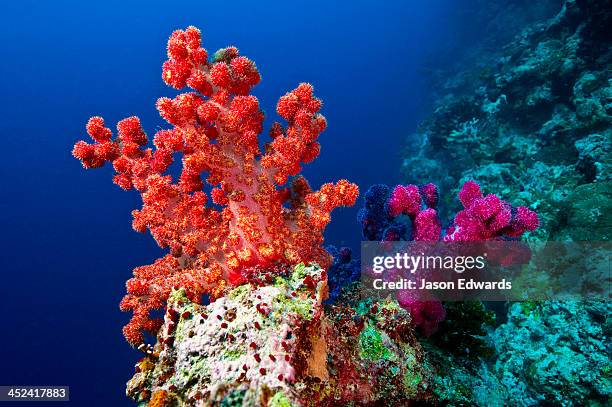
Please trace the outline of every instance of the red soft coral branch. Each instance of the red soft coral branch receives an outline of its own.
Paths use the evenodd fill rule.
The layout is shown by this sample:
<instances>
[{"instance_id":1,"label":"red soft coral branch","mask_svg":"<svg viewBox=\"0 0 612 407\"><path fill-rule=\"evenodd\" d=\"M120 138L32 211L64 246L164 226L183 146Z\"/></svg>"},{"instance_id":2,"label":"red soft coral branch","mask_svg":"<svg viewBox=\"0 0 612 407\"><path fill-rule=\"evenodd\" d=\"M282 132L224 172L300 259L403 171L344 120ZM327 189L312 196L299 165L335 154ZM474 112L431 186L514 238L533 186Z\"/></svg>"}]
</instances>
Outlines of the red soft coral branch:
<instances>
[{"instance_id":1,"label":"red soft coral branch","mask_svg":"<svg viewBox=\"0 0 612 407\"><path fill-rule=\"evenodd\" d=\"M133 318L123 331L127 339L133 346L143 342L143 331L156 332L160 322L151 319L150 312L163 307L172 287L186 287L189 296L196 302L204 292L216 297L222 295L226 286L243 282L242 270L256 266L265 268L276 263L293 264L314 261L327 268L331 258L322 247L322 232L330 220L330 212L336 207L353 205L358 195L357 186L345 180L323 185L320 191L313 193L303 177L295 177L289 187L282 187L290 177L300 173L302 164L312 162L318 155L320 148L317 138L327 125L325 119L319 112L322 102L313 96L312 85L302 84L279 99L277 111L287 122L286 127L276 122L269 131L273 140L260 150L258 136L262 131L264 117L256 97L248 94L261 79L255 64L232 47L219 50L209 62L207 50L202 48L200 31L193 27L173 32L168 42L168 60L163 65L162 79L177 90L189 86L194 92L180 94L174 98L160 98L156 104L160 115L175 128L156 132L153 141L155 149L145 148L148 140L137 116L119 121L115 140L101 117L90 118L86 130L95 143L77 142L72 153L87 168L97 168L111 161L116 173L113 181L125 190L134 188L142 194L143 209L133 211L133 228L140 232L149 230L161 248L170 248L170 254L150 265L137 268L127 284L128 293L121 303L121 309L133 311ZM182 171L177 182L164 173L172 163L175 153L182 153ZM213 187L209 195L203 191L203 173L208 175L205 181Z\"/></svg>"}]
</instances>

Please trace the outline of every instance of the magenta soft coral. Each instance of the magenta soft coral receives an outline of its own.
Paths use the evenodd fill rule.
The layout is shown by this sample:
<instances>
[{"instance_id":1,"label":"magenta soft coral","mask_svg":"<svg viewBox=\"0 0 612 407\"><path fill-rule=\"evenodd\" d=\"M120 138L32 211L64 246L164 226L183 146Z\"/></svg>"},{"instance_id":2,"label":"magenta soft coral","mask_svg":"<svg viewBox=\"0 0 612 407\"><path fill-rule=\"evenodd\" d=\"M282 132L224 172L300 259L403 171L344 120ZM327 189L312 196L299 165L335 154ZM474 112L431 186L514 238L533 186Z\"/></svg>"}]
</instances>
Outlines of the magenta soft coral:
<instances>
[{"instance_id":1,"label":"magenta soft coral","mask_svg":"<svg viewBox=\"0 0 612 407\"><path fill-rule=\"evenodd\" d=\"M395 187L387 203L388 212L391 217L396 217L403 214L408 216L412 221L413 231L412 240L419 241L438 241L440 236L441 226L435 207L436 207L438 198L437 189L434 184L427 184L420 188L415 185L409 185L405 186L399 185Z\"/></svg>"},{"instance_id":2,"label":"magenta soft coral","mask_svg":"<svg viewBox=\"0 0 612 407\"><path fill-rule=\"evenodd\" d=\"M380 235L385 240L397 240L403 230L411 230L408 240L427 242L471 242L512 239L520 238L526 231L534 231L538 226L538 218L536 213L523 206L515 208L494 194L484 196L479 185L473 181L468 181L462 187L458 195L464 209L457 213L451 226L443 233L441 223L436 210L438 199L438 190L434 184L396 186L388 197L384 207L388 218L372 212L380 211L380 205L373 205L375 201L380 201L383 194L388 194L386 186L376 186L366 193L366 205L360 217L365 227L372 224L372 218L377 220L374 224L387 230L374 233L371 229L367 229L370 235ZM438 300L424 301L416 296L410 291L399 291L397 298L401 306L411 312L413 326L418 326L425 335L433 333L446 314L443 305ZM409 220L411 228L407 228L396 221L400 215L405 215Z\"/></svg>"},{"instance_id":3,"label":"magenta soft coral","mask_svg":"<svg viewBox=\"0 0 612 407\"><path fill-rule=\"evenodd\" d=\"M520 237L527 231L534 231L539 225L537 214L524 206L514 208L508 203L500 199L497 195L491 194L483 196L479 185L473 181L467 181L459 193L459 198L465 208L455 216L453 226L448 229L444 241L479 241L500 239L505 237L516 238Z\"/></svg>"},{"instance_id":4,"label":"magenta soft coral","mask_svg":"<svg viewBox=\"0 0 612 407\"><path fill-rule=\"evenodd\" d=\"M494 194L483 196L479 185L473 181L468 181L462 187L458 195L464 209L456 214L452 225L447 229L442 241L481 241L498 239L507 237L512 238L518 238L526 232L535 230L539 224L537 214L524 206L520 206L515 208ZM419 241L440 241L442 228L436 209L438 198L437 188L432 184L427 184L420 187L414 185L396 186L388 199L387 208L390 217L394 218L400 215L407 215L412 221L413 231L412 240Z\"/></svg>"},{"instance_id":5,"label":"magenta soft coral","mask_svg":"<svg viewBox=\"0 0 612 407\"><path fill-rule=\"evenodd\" d=\"M301 165L316 159L320 149L317 138L326 127L326 120L319 112L322 103L313 94L312 85L302 84L279 99L277 111L287 124L274 123L270 131L272 141L261 151L258 136L262 132L264 116L257 99L249 93L261 79L255 64L232 47L219 50L209 62L207 50L201 48L201 34L195 27L174 31L168 42L168 59L163 65L162 79L175 89L190 88L195 92L182 93L172 99L162 97L156 102L160 115L175 128L157 131L153 139L155 149L147 148L148 139L137 117L130 117L118 123L116 140L101 117L90 118L86 130L95 143L77 142L72 153L87 168L97 168L110 161L116 172L114 182L124 189L136 189L142 194L143 209L133 211L133 228L141 233L148 229L160 246L171 252L153 264L136 268L132 279L127 282L127 294L121 303L121 309L133 311L133 318L123 330L127 340L135 346L143 341L143 332L155 333L161 321L151 318L151 311L163 307L172 287L184 287L192 301L199 301L202 294L209 293L213 298L223 294L227 286L245 282L243 270L257 267L264 269L280 264L315 262L326 268L330 263L330 256L322 247L324 229L330 220L330 212L336 207L353 205L358 194L357 186L345 180L323 185L319 191L313 192L304 178L299 176ZM166 173L176 153L182 154L182 171L176 182ZM203 173L212 189L209 195L204 192ZM290 177L294 177L290 186L284 186Z\"/></svg>"}]
</instances>

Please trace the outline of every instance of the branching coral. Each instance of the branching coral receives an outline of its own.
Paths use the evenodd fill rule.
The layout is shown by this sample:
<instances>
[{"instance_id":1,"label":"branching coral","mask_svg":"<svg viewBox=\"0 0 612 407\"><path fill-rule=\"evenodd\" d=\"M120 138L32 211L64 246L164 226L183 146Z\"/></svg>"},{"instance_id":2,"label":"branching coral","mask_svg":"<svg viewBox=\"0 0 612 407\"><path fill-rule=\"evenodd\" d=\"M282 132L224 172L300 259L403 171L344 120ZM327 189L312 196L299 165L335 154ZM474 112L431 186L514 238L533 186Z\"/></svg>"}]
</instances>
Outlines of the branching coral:
<instances>
[{"instance_id":1,"label":"branching coral","mask_svg":"<svg viewBox=\"0 0 612 407\"><path fill-rule=\"evenodd\" d=\"M121 309L133 311L134 316L123 332L133 346L143 342L143 331L156 332L161 321L151 318L150 312L163 306L173 286L184 287L190 300L197 301L204 292L219 297L228 285L235 285L245 281L241 271L255 266L264 267L279 263L293 265L304 262L315 262L326 268L330 263L330 256L322 247L322 233L334 208L353 205L358 194L357 186L345 180L323 185L319 191L313 192L304 178L298 176L302 164L311 162L317 157L320 147L317 138L327 125L325 119L319 112L322 102L313 96L313 86L304 83L280 98L276 111L288 124L275 123L270 130L272 141L260 149L258 135L262 132L264 116L257 99L248 93L261 79L255 64L232 47L217 51L211 62L202 44L198 28L174 31L168 42L168 60L164 63L162 77L167 84L177 89L188 87L195 91L181 94L172 99L163 97L157 101L157 108L163 118L175 128L157 131L153 139L154 149L146 148L148 140L137 116L119 121L115 140L101 117L90 118L86 130L95 143L77 142L72 153L87 168L97 168L110 161L116 172L114 182L126 190L134 188L142 194L143 209L133 211L133 228L140 232L149 230L161 248L170 248L170 253L153 264L134 269L134 278L127 282L127 293L121 304ZM167 173L176 153L182 153L182 171L177 182ZM209 194L204 192L203 173L212 188ZM290 186L282 187L294 176Z\"/></svg>"}]
</instances>

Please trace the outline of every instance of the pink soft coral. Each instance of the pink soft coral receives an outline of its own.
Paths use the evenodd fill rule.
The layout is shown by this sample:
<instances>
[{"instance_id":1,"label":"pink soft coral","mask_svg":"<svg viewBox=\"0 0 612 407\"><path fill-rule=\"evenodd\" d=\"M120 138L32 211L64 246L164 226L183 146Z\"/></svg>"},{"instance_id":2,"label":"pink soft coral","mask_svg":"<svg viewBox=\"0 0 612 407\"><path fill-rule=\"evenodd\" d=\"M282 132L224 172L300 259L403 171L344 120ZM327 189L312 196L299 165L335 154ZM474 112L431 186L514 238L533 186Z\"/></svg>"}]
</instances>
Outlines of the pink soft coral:
<instances>
[{"instance_id":1,"label":"pink soft coral","mask_svg":"<svg viewBox=\"0 0 612 407\"><path fill-rule=\"evenodd\" d=\"M536 213L523 206L515 208L494 194L483 196L479 185L473 181L467 181L459 193L459 198L465 208L455 216L453 226L447 230L444 241L479 241L499 239L503 237L520 237L527 231L534 231L540 225Z\"/></svg>"},{"instance_id":2,"label":"pink soft coral","mask_svg":"<svg viewBox=\"0 0 612 407\"><path fill-rule=\"evenodd\" d=\"M453 223L442 237L442 228L436 209L438 201L438 192L435 185L427 184L419 187L415 185L399 185L395 187L386 202L385 208L389 218L386 222L378 219L379 226L388 228L381 234L384 240L398 240L400 228L389 222L400 215L406 215L411 222L411 233L408 240L424 242L436 242L441 240L447 242L477 242L518 238L526 232L535 230L538 226L538 218L536 213L525 207L521 206L514 208L494 194L483 196L480 186L475 181L467 181L459 193L459 198L464 208L455 215ZM435 331L439 322L443 321L446 314L441 303L434 298L426 301L409 291L399 291L397 298L400 305L411 312L413 326L419 327L424 335L429 335ZM525 258L525 253L518 251L514 253L495 253L496 260L501 264L507 264ZM378 185L372 192L371 200L381 200L379 194L386 190ZM361 219L364 223L374 218L367 208Z\"/></svg>"}]
</instances>

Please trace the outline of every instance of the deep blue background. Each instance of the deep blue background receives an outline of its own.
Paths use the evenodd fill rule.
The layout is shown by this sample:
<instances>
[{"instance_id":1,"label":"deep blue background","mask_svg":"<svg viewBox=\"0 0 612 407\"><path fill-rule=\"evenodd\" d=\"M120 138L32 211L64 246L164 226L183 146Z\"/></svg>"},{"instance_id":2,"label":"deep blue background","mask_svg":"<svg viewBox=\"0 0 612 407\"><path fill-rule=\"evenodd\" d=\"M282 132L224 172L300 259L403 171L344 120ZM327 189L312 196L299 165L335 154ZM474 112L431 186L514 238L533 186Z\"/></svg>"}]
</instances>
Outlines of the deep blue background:
<instances>
[{"instance_id":1,"label":"deep blue background","mask_svg":"<svg viewBox=\"0 0 612 407\"><path fill-rule=\"evenodd\" d=\"M111 168L87 172L69 155L74 142L85 137L84 125L91 115L102 115L110 126L126 116L138 115L150 135L163 124L154 107L157 97L173 94L160 78L167 37L174 29L194 25L202 29L205 47L211 51L232 44L256 62L264 79L255 92L265 110L272 115L277 98L303 81L314 83L317 96L323 99L329 127L320 140L323 146L321 156L304 171L312 186L345 177L359 184L363 192L372 182L398 183L402 142L426 112L426 89L419 69L425 56L443 49L453 29L449 17L450 0L307 2L209 2L203 0L187 3L170 1L122 4L110 2L45 3L20 1L0 6L0 32L2 40L0 71L1 198L0 215L2 258L0 288L0 385L70 385L72 405L130 405L123 392L139 355L123 339L120 329L129 317L117 309L133 267L150 263L161 254L149 235L132 232L130 211L140 206L138 194L123 192L111 182ZM327 243L357 245L361 237L355 219L357 208L337 210L327 234Z\"/></svg>"}]
</instances>

